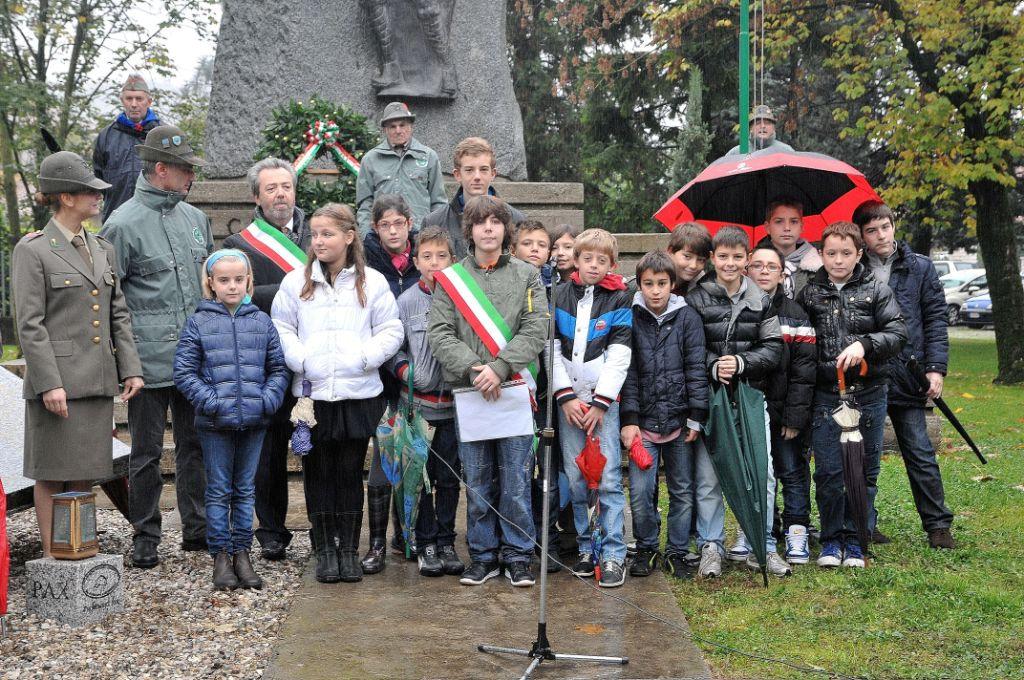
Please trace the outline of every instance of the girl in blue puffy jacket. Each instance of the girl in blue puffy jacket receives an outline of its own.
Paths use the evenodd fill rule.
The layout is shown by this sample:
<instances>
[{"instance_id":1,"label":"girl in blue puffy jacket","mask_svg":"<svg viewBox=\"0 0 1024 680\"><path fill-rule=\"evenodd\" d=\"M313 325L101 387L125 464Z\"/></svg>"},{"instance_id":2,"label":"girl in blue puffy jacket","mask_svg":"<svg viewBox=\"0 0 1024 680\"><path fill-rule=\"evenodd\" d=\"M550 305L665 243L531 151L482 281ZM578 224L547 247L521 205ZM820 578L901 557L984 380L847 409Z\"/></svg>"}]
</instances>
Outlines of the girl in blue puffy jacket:
<instances>
[{"instance_id":1,"label":"girl in blue puffy jacket","mask_svg":"<svg viewBox=\"0 0 1024 680\"><path fill-rule=\"evenodd\" d=\"M243 251L227 249L214 252L204 264L204 299L182 328L174 363L174 383L196 409L196 429L203 450L207 479L205 498L208 548L214 559L213 581L215 589L262 588L262 581L252 567L249 552L252 546L256 471L269 418L280 408L290 377L283 356L279 335L269 316L250 302L253 285L251 265Z\"/></svg>"}]
</instances>

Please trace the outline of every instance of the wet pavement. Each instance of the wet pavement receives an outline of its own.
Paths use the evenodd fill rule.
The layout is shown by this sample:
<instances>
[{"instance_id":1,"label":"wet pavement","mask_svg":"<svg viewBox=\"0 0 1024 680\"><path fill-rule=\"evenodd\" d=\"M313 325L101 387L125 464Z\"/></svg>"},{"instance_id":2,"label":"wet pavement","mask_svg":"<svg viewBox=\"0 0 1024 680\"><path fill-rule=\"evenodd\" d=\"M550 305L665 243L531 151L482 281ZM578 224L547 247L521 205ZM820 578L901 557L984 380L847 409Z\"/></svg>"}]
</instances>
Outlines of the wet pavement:
<instances>
[{"instance_id":1,"label":"wet pavement","mask_svg":"<svg viewBox=\"0 0 1024 680\"><path fill-rule=\"evenodd\" d=\"M540 586L516 589L502 576L479 586L462 586L457 577L421 578L415 564L389 552L386 570L355 584L320 584L314 580L312 561L294 599L271 662L263 677L267 680L314 680L342 678L421 678L474 679L519 677L530 661L526 658L477 652L478 644L529 648L536 639ZM581 582L565 570L549 577L548 636L554 652L629 657L629 664L610 666L561 661L544 662L533 678L711 678L699 651L683 632L655 620L613 597L625 599L688 631L686 620L677 605L664 575L627 580L623 588L599 589L592 578ZM464 497L459 514L457 548L464 561L468 558L464 540ZM301 485L291 484L293 507L301 504ZM300 519L290 510L288 523ZM366 546L365 521L361 550Z\"/></svg>"}]
</instances>

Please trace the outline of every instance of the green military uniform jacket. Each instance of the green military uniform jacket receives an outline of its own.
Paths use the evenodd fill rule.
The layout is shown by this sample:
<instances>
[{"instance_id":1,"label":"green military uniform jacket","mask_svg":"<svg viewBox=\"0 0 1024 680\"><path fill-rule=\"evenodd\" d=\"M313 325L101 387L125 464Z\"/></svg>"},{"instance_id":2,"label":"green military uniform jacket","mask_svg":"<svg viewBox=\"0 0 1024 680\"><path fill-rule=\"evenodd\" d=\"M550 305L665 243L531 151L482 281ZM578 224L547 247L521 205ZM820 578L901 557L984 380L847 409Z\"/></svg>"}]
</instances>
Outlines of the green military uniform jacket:
<instances>
[{"instance_id":1,"label":"green military uniform jacket","mask_svg":"<svg viewBox=\"0 0 1024 680\"><path fill-rule=\"evenodd\" d=\"M42 231L27 235L15 247L12 258L12 285L20 343L26 362L23 396L27 399L40 399L43 392L63 387L69 400L87 397L111 397L119 393L119 384L127 378L143 375L133 339L131 321L119 280L114 270L114 249L104 238L82 231L93 260L92 264L87 263L52 219Z\"/></svg>"},{"instance_id":2,"label":"green military uniform jacket","mask_svg":"<svg viewBox=\"0 0 1024 680\"><path fill-rule=\"evenodd\" d=\"M133 198L117 209L105 222L102 234L114 246L114 269L120 278L131 317L135 343L142 363L144 380L147 388L173 386L173 362L180 331L188 316L192 314L202 297L202 264L214 248L210 220L198 209L184 202L184 195L157 189L140 173Z\"/></svg>"},{"instance_id":3,"label":"green military uniform jacket","mask_svg":"<svg viewBox=\"0 0 1024 680\"><path fill-rule=\"evenodd\" d=\"M418 228L422 219L431 212L447 203L443 178L436 152L412 137L407 149L400 155L385 141L364 154L356 184L357 220L361 238L372 230L372 208L375 197L384 194L398 194L404 197L411 209L413 216L413 228Z\"/></svg>"}]
</instances>

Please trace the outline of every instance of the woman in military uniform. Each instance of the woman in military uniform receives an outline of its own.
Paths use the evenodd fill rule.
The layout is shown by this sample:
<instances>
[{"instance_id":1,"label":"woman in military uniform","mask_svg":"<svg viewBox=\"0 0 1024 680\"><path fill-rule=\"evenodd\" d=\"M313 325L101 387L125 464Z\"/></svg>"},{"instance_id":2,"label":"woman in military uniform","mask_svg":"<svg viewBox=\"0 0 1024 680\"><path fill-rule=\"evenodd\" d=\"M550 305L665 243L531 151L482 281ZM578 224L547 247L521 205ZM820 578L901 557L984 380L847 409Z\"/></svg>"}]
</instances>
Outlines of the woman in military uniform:
<instances>
[{"instance_id":1,"label":"woman in military uniform","mask_svg":"<svg viewBox=\"0 0 1024 680\"><path fill-rule=\"evenodd\" d=\"M25 236L13 251L12 285L20 343L26 364L23 395L26 401L24 456L24 476L35 480L34 497L44 556L50 555L53 494L66 490L90 490L94 481L112 476L112 449L113 395L128 400L143 387L142 371L133 340L129 313L112 265L112 248L106 241L84 230L83 222L99 214L103 190L110 186L94 176L88 164L77 154L61 150L41 161L37 202L49 206L54 215L43 230Z\"/></svg>"}]
</instances>

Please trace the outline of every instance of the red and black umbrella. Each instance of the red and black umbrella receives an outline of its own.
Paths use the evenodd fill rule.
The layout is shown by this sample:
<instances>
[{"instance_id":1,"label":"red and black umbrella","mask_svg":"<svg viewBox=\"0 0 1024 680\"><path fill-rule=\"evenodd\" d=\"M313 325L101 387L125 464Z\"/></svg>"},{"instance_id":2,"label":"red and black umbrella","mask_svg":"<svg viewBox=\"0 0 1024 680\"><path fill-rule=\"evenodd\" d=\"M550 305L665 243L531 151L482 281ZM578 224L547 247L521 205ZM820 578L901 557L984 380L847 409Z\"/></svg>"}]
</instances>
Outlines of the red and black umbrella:
<instances>
[{"instance_id":1,"label":"red and black umbrella","mask_svg":"<svg viewBox=\"0 0 1024 680\"><path fill-rule=\"evenodd\" d=\"M848 164L823 154L802 152L785 152L765 149L745 156L725 156L715 161L665 203L653 217L671 231L681 222L694 221L703 223L713 235L721 226L734 225L747 229L754 244L766 234L764 227L767 205L781 197L792 197L804 205L803 239L816 242L827 225L840 221L849 221L857 207L866 201L881 199L868 183L863 174Z\"/></svg>"}]
</instances>

